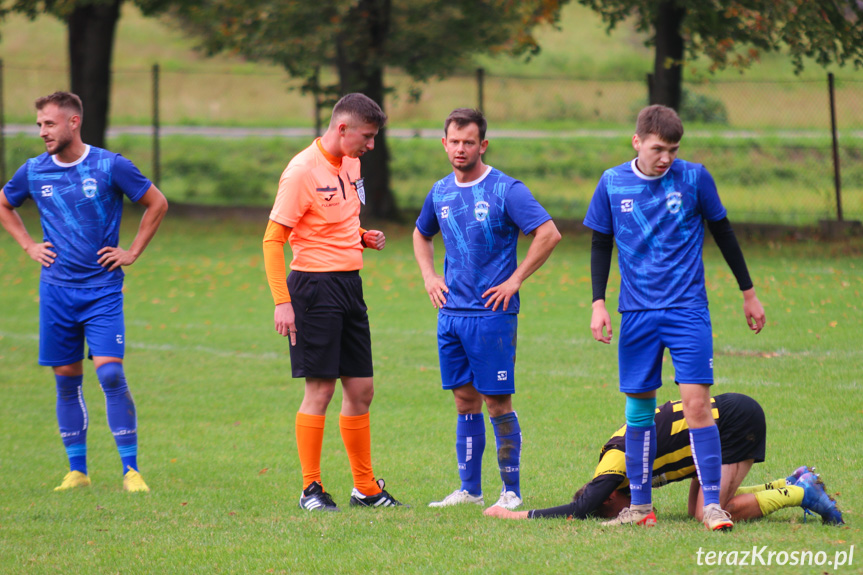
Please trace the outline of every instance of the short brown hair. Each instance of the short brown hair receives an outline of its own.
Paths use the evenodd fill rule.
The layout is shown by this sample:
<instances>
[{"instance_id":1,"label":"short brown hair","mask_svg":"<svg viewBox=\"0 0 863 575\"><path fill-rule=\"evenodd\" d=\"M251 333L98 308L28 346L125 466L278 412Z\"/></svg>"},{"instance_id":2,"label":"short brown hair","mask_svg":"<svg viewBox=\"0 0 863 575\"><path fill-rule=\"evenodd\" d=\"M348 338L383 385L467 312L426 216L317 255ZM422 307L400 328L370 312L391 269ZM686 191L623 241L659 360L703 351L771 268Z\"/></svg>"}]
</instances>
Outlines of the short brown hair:
<instances>
[{"instance_id":1,"label":"short brown hair","mask_svg":"<svg viewBox=\"0 0 863 575\"><path fill-rule=\"evenodd\" d=\"M61 91L57 91L49 95L38 98L35 102L35 109L41 111L47 104L53 104L60 108L68 110L79 116L83 116L83 106L80 97L73 93Z\"/></svg>"},{"instance_id":2,"label":"short brown hair","mask_svg":"<svg viewBox=\"0 0 863 575\"><path fill-rule=\"evenodd\" d=\"M683 124L675 110L669 107L661 105L651 105L641 110L637 118L636 133L642 139L652 135L656 135L662 140L669 143L678 143L682 139L684 132Z\"/></svg>"},{"instance_id":3,"label":"short brown hair","mask_svg":"<svg viewBox=\"0 0 863 575\"><path fill-rule=\"evenodd\" d=\"M376 125L380 129L386 124L387 116L376 102L367 96L361 93L349 93L341 98L334 106L332 114L333 120L338 116L347 115L364 123Z\"/></svg>"},{"instance_id":4,"label":"short brown hair","mask_svg":"<svg viewBox=\"0 0 863 575\"><path fill-rule=\"evenodd\" d=\"M487 122L482 112L476 109L466 108L459 108L452 111L445 121L445 135L446 137L449 125L454 122L460 129L472 123L477 125L479 129L480 141L484 141L487 129Z\"/></svg>"}]
</instances>

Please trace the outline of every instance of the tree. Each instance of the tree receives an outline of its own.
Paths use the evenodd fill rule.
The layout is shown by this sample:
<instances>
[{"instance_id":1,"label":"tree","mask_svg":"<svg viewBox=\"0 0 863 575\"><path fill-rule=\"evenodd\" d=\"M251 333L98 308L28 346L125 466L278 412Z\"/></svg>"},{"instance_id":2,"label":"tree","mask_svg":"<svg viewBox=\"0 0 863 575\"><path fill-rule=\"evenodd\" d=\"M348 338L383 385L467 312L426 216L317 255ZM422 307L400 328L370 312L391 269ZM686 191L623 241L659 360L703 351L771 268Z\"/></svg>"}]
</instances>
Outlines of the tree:
<instances>
[{"instance_id":1,"label":"tree","mask_svg":"<svg viewBox=\"0 0 863 575\"><path fill-rule=\"evenodd\" d=\"M852 62L857 69L863 67L863 3L853 0L814 1L810 0L659 0L577 0L600 14L611 32L625 18L634 18L637 30L651 34L647 44L655 46L654 75L650 101L678 109L680 105L682 73L685 56L693 59L703 54L711 60L711 71L730 67L746 68L764 52L787 50L798 73L803 69L805 59L810 58L822 66Z\"/></svg>"},{"instance_id":2,"label":"tree","mask_svg":"<svg viewBox=\"0 0 863 575\"><path fill-rule=\"evenodd\" d=\"M434 77L444 77L464 68L475 53L482 52L528 55L538 52L538 45L530 31L539 23L557 23L564 0L348 0L289 1L279 0L203 0L197 4L178 7L173 11L186 30L200 39L203 49L210 54L231 50L253 60L264 60L283 66L290 75L304 80L304 90L328 97L327 104L334 103L338 96L351 92L363 92L383 107L387 89L384 78L386 68L401 68L419 83ZM374 217L396 219L398 214L396 203L390 189L386 133L383 129L377 138L375 150L362 157L369 210ZM319 70L333 65L339 80L331 85L319 84Z\"/></svg>"},{"instance_id":3,"label":"tree","mask_svg":"<svg viewBox=\"0 0 863 575\"><path fill-rule=\"evenodd\" d=\"M66 22L68 37L68 52L70 71L70 90L81 97L84 109L84 120L81 130L82 138L86 143L99 147L104 147L110 105L111 67L116 26L119 19L122 0L14 0L10 2L0 0L0 18L10 11L23 13L32 19L43 13L50 14ZM135 3L147 14L152 13L165 8L170 0L139 0Z\"/></svg>"}]
</instances>

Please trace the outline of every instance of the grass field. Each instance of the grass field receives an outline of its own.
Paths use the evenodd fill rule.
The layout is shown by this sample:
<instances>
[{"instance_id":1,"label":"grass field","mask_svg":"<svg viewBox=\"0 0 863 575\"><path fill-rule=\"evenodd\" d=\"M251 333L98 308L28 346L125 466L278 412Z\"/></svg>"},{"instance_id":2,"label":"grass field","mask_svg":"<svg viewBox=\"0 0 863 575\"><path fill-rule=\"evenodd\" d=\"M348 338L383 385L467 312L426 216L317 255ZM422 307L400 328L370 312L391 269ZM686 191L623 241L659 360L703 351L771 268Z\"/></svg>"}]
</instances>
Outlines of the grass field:
<instances>
[{"instance_id":1,"label":"grass field","mask_svg":"<svg viewBox=\"0 0 863 575\"><path fill-rule=\"evenodd\" d=\"M54 387L49 369L36 366L38 271L6 233L0 235L0 385L4 399L0 407L0 573L589 573L731 573L737 569L698 566L697 551L746 551L757 545L776 551L846 552L856 547L853 566L770 567L768 573L859 573L862 567L859 481L863 471L861 370L863 242L743 244L769 322L757 337L745 328L736 283L713 244L705 248L705 261L715 336L717 390L747 393L764 405L768 423L768 461L753 467L749 484L782 477L801 464L816 465L845 513L847 525L839 529L804 519L800 509L782 510L762 521L739 524L732 534L714 535L684 516L687 485L672 484L655 492L661 524L655 529L603 532L595 521L499 521L483 517L479 508L432 510L425 505L455 488L454 412L450 395L439 389L434 317L411 253L409 227L387 226L387 250L367 255L363 274L374 345L377 393L372 409L374 466L395 496L412 505L411 509L355 510L346 507L351 481L332 406L325 436L324 481L344 510L339 515L308 515L296 507L300 478L292 427L303 386L290 378L286 343L272 329L272 301L265 283L260 245L264 222L184 220L169 215L144 257L129 269L126 283L127 375L138 406L141 468L153 492L132 496L121 491L120 463L105 421L104 401L89 365L84 385L90 411L89 464L93 487L75 493L53 493L67 466L54 416ZM562 504L591 476L601 445L623 420L623 399L617 391L615 346L600 346L589 337L589 236L568 233L547 264L523 286L515 403L523 426L522 486L527 509ZM498 488L493 449L486 449L484 481L487 500ZM676 397L668 362L659 401ZM122 238L126 246L134 233L136 213L129 212ZM25 222L35 235L34 211L24 209Z\"/></svg>"}]
</instances>

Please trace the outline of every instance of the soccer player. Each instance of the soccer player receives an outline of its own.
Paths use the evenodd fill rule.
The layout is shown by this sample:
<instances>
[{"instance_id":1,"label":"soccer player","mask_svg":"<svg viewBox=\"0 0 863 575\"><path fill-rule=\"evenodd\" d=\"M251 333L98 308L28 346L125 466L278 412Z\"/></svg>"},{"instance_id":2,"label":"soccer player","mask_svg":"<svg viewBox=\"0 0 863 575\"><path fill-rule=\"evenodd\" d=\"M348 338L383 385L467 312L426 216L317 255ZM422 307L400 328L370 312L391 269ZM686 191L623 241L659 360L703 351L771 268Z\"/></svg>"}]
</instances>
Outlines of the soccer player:
<instances>
[{"instance_id":1,"label":"soccer player","mask_svg":"<svg viewBox=\"0 0 863 575\"><path fill-rule=\"evenodd\" d=\"M116 153L84 144L79 133L83 119L81 98L70 92L57 92L35 100L40 135L47 151L23 164L0 192L0 222L33 260L41 264L39 364L54 368L57 394L56 410L60 431L71 468L55 491L89 486L91 482L87 472L87 446L88 414L83 395L83 365L85 340L106 400L108 422L121 457L125 491L150 491L138 469L136 408L124 374L125 331L123 309L123 266L131 265L139 258L157 230L169 206L164 196L129 160ZM118 245L124 195L145 208L136 237L127 251ZM32 197L40 213L44 241L36 242L28 233L16 209Z\"/></svg>"},{"instance_id":2,"label":"soccer player","mask_svg":"<svg viewBox=\"0 0 863 575\"><path fill-rule=\"evenodd\" d=\"M719 431L722 448L722 461L720 505L729 512L734 520L750 520L766 516L780 509L799 506L819 514L826 524L843 524L842 515L811 468L803 465L788 477L751 487L740 487L753 464L765 461L766 423L762 408L753 398L741 394L725 393L712 398L712 413ZM548 518L585 519L589 517L616 517L622 509L630 505L631 496L625 470L626 428L625 424L603 445L593 479L578 490L571 503L551 508L514 512L492 507L485 511L486 515L511 519ZM703 494L697 478L686 422L683 416L681 400L665 403L656 410L657 455L652 469L652 485L656 487L691 478L687 512L699 521L703 519Z\"/></svg>"},{"instance_id":3,"label":"soccer player","mask_svg":"<svg viewBox=\"0 0 863 575\"><path fill-rule=\"evenodd\" d=\"M360 172L360 156L374 149L374 139L387 117L375 102L359 92L343 96L335 105L327 131L291 160L282 175L263 243L266 274L275 303L274 322L277 333L290 338L291 376L305 379L304 397L296 416L295 431L304 484L298 505L308 511L340 511L329 492L322 487L321 456L326 411L335 391L336 379L341 379L343 398L339 424L355 482L349 504L356 506L384 507L402 505L385 490L382 478L375 481L372 467L369 408L374 394L370 329L359 270L363 267L363 248L383 249L386 241L384 232L360 228L360 206L367 201ZM284 244L289 243L293 257L286 279Z\"/></svg>"},{"instance_id":4,"label":"soccer player","mask_svg":"<svg viewBox=\"0 0 863 575\"><path fill-rule=\"evenodd\" d=\"M710 530L729 530L734 526L727 512L720 507L721 452L719 434L710 411L710 386L713 382L712 331L705 286L702 254L704 219L743 293L743 309L748 327L759 334L765 323L765 312L755 293L744 259L711 176L704 166L677 159L684 128L675 110L655 104L640 111L632 143L638 157L603 173L592 199L583 224L592 229L591 268L593 291L591 333L598 342L611 343L612 325L604 300L614 241L617 241L621 279L619 311L622 315L619 360L620 390L626 394L626 467L633 503L607 524L655 525L656 518L652 508L650 475L656 451L656 427L654 423L657 390L661 385L661 361L665 347L670 350L705 504L702 515L704 523Z\"/></svg>"},{"instance_id":5,"label":"soccer player","mask_svg":"<svg viewBox=\"0 0 863 575\"><path fill-rule=\"evenodd\" d=\"M545 262L561 237L554 223L523 183L482 162L488 143L485 138L487 123L480 111L462 108L454 110L445 121L443 145L454 172L434 184L423 205L413 236L414 251L432 304L438 310L438 345L443 389L452 390L457 412L456 451L461 487L430 507L441 507L465 503L484 504L480 467L487 438L482 409L485 402L495 434L498 460L503 487L496 505L512 509L522 504L520 485L521 428L510 398L515 391L514 370L520 285ZM433 237L441 231L445 250L444 276L438 275L434 267ZM516 250L519 231L535 236L523 261L518 265Z\"/></svg>"}]
</instances>

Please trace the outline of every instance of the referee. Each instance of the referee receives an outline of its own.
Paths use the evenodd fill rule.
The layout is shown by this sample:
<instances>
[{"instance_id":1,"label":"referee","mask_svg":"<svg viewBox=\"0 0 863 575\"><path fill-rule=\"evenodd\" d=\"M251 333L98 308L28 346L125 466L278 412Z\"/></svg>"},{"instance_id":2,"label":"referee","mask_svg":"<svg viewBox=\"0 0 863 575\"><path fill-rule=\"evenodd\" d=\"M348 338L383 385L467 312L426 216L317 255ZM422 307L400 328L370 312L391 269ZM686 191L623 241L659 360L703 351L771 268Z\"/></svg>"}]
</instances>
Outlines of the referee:
<instances>
[{"instance_id":1,"label":"referee","mask_svg":"<svg viewBox=\"0 0 863 575\"><path fill-rule=\"evenodd\" d=\"M340 511L329 492L324 490L321 475L321 457L326 410L335 391L336 380L341 379L343 395L339 426L351 467L354 485L350 505L382 507L401 505L385 490L382 478L376 481L372 470L369 409L374 393L369 322L359 272L364 248L383 249L386 240L382 231L361 229L359 213L366 200L359 157L374 148L374 139L387 117L375 102L359 92L343 96L335 105L327 132L292 159L282 174L263 243L265 269L275 305L274 322L276 332L290 339L292 377L305 379L304 397L296 417L296 438L304 482L299 506L309 511ZM284 246L288 242L293 256L290 275L286 277Z\"/></svg>"}]
</instances>

